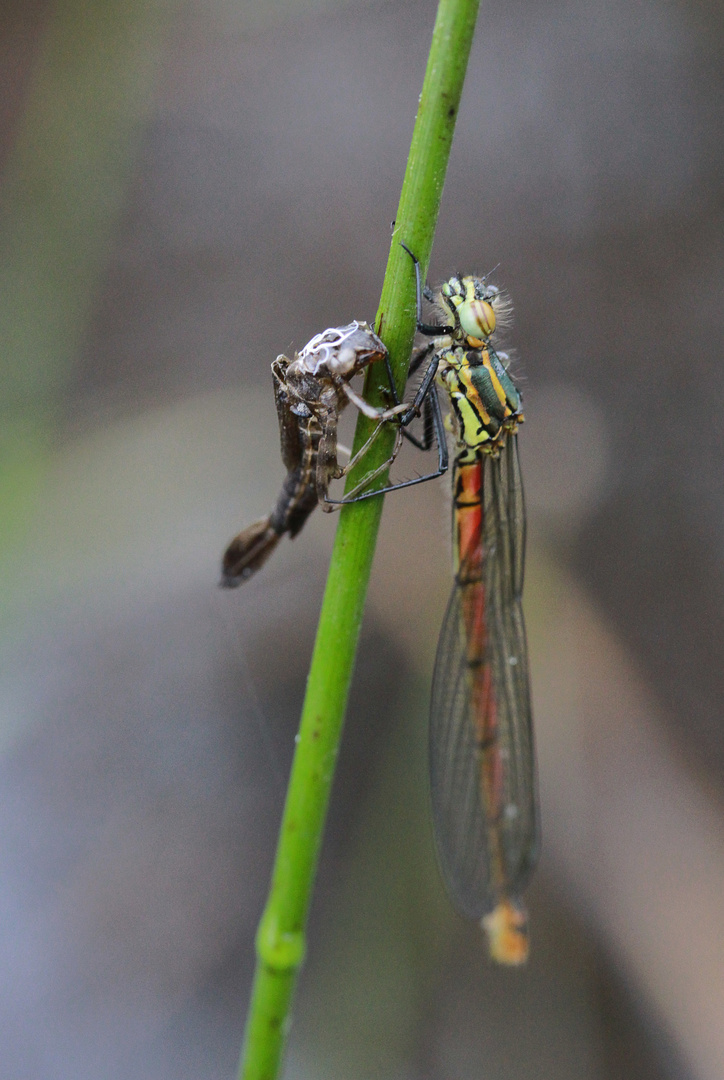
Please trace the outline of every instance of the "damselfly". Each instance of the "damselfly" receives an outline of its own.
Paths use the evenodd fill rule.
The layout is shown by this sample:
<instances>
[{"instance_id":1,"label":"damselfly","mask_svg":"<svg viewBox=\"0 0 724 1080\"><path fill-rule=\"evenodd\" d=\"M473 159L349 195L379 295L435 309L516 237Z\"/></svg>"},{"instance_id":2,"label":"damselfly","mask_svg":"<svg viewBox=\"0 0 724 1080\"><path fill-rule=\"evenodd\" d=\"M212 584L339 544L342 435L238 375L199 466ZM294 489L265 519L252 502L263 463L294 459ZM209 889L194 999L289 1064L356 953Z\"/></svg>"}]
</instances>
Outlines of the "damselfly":
<instances>
[{"instance_id":1,"label":"damselfly","mask_svg":"<svg viewBox=\"0 0 724 1080\"><path fill-rule=\"evenodd\" d=\"M292 361L281 354L272 365L275 399L280 431L282 459L288 473L272 514L246 528L229 543L222 560L222 586L234 587L247 580L263 565L283 535L296 536L318 503L327 511L335 510L339 505L378 493L363 491L395 460L404 430L398 429L395 447L389 460L370 473L344 499L332 500L327 497L331 481L342 477L366 454L385 422L410 413L410 407L398 403L387 409L377 409L366 402L350 385L351 380L374 362L385 362L392 400L398 401L390 368L387 348L366 322L355 321L345 326L328 329L312 338ZM344 467L338 463L337 423L339 415L349 401L361 412L378 423L371 436Z\"/></svg>"},{"instance_id":2,"label":"damselfly","mask_svg":"<svg viewBox=\"0 0 724 1080\"><path fill-rule=\"evenodd\" d=\"M451 407L446 423L454 448L452 469L454 586L441 631L434 669L430 726L431 793L436 844L443 877L456 907L467 916L482 919L493 958L504 964L521 964L528 956L527 913L520 897L538 858L539 837L536 775L525 628L521 603L524 570L525 514L516 433L523 420L520 395L506 367L507 356L491 347L491 337L510 310L500 292L483 278L453 276L435 293L421 287L419 262L405 246L416 267L418 331L432 339L413 362L413 369L432 354L422 385L430 389L425 402L437 412L435 383L445 391ZM443 324L434 326L421 321L422 295L436 303ZM444 454L439 471L448 465Z\"/></svg>"}]
</instances>

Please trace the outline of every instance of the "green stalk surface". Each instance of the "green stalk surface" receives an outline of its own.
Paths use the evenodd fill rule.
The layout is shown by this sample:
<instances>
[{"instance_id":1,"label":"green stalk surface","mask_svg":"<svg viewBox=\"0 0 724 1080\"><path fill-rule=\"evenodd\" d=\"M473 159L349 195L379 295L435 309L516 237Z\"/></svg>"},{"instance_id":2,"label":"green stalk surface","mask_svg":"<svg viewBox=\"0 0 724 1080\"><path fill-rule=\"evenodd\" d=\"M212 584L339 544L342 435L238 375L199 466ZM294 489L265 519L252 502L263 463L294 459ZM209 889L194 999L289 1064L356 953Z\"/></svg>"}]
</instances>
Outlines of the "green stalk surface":
<instances>
[{"instance_id":1,"label":"green stalk surface","mask_svg":"<svg viewBox=\"0 0 724 1080\"><path fill-rule=\"evenodd\" d=\"M306 692L268 900L256 938L257 963L239 1072L239 1080L274 1080L279 1074L291 1017L291 1007L297 976L304 959L306 926L352 674L383 501L381 496L350 505L341 511ZM419 258L423 274L427 268L480 0L440 0L375 326L388 349L399 391L404 387L415 330L414 275L412 261L399 244L402 239ZM349 478L348 489L389 457L394 440L394 428L382 433ZM385 378L377 369L366 378L365 397L374 404L387 404L381 393ZM353 448L361 446L371 431L371 422L360 415Z\"/></svg>"}]
</instances>

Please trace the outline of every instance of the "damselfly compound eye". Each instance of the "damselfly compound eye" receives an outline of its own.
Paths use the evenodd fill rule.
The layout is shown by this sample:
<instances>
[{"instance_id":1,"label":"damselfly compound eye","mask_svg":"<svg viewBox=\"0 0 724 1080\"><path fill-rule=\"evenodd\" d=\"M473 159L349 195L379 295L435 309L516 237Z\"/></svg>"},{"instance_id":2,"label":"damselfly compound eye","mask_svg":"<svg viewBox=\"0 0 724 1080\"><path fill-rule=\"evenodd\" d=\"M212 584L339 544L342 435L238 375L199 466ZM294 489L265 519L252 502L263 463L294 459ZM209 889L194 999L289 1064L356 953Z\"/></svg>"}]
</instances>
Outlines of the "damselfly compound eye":
<instances>
[{"instance_id":1,"label":"damselfly compound eye","mask_svg":"<svg viewBox=\"0 0 724 1080\"><path fill-rule=\"evenodd\" d=\"M484 340L491 336L495 329L496 323L495 313L491 304L482 300L473 300L463 304L456 310L460 325L466 336L478 340Z\"/></svg>"}]
</instances>

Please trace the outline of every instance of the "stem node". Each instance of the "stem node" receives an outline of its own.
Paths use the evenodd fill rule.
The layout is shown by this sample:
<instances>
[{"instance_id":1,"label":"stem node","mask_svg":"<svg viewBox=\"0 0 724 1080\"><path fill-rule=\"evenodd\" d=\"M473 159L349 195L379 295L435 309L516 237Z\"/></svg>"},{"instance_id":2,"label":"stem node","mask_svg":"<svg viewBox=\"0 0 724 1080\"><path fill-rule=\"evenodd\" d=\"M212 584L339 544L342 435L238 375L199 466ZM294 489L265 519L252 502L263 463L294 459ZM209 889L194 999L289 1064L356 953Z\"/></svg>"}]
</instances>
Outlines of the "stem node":
<instances>
[{"instance_id":1,"label":"stem node","mask_svg":"<svg viewBox=\"0 0 724 1080\"><path fill-rule=\"evenodd\" d=\"M256 940L256 951L259 958L271 972L284 972L298 970L303 962L306 949L306 939L303 930L292 931L282 930L275 912L267 909L259 925Z\"/></svg>"}]
</instances>

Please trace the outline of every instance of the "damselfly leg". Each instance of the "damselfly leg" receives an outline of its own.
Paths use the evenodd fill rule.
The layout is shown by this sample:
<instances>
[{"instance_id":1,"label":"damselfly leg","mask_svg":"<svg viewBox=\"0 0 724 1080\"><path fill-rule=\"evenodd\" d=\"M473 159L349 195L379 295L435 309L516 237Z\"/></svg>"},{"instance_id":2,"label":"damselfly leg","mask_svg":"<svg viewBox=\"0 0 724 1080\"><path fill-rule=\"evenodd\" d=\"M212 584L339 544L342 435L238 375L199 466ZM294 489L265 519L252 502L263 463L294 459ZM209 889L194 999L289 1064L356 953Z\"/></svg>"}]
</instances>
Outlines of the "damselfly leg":
<instances>
[{"instance_id":1,"label":"damselfly leg","mask_svg":"<svg viewBox=\"0 0 724 1080\"><path fill-rule=\"evenodd\" d=\"M398 429L392 454L382 465L366 475L357 487L340 500L331 499L326 494L325 501L335 507L414 486L438 477L446 472L449 464L446 432L438 398L433 384L435 372L431 374L429 364L413 402L398 404L386 414L380 424L395 423ZM389 468L397 458L403 437L418 449L427 451L436 446L438 454L437 468L425 474L372 490L359 493L361 488L366 487ZM414 375L431 352L433 345L426 345L413 356L409 374ZM418 415L422 416L423 430L421 437L409 430L409 425ZM378 434L379 425L355 457L357 461L368 449L372 439ZM345 471L351 467L351 461Z\"/></svg>"}]
</instances>

